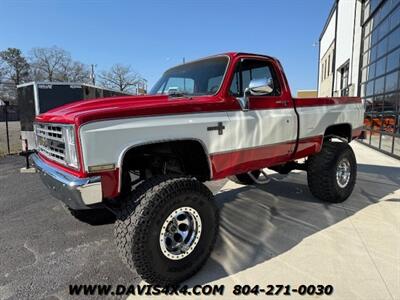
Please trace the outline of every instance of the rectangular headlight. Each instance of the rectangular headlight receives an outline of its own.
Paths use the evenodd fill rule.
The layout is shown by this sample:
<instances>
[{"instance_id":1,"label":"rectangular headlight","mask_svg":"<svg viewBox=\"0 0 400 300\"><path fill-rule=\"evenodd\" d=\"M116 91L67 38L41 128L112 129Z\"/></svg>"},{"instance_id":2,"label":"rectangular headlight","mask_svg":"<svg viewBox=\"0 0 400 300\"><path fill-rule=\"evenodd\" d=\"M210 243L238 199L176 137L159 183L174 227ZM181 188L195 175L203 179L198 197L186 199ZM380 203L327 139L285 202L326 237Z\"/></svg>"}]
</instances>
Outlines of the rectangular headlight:
<instances>
[{"instance_id":1,"label":"rectangular headlight","mask_svg":"<svg viewBox=\"0 0 400 300\"><path fill-rule=\"evenodd\" d=\"M78 162L76 146L75 131L75 130L74 126L64 126L63 129L63 135L65 138L65 161L67 165L77 169L78 167Z\"/></svg>"}]
</instances>

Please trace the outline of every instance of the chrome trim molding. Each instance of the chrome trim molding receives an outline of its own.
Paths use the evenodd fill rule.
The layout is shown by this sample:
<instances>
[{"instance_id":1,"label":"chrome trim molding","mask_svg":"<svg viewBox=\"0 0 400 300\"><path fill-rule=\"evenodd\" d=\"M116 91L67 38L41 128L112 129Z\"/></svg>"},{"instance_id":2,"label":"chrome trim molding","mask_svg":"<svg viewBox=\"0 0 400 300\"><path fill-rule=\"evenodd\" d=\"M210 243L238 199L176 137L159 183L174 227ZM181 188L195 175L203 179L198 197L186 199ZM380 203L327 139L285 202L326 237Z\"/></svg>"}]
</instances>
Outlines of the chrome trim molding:
<instances>
[{"instance_id":1,"label":"chrome trim molding","mask_svg":"<svg viewBox=\"0 0 400 300\"><path fill-rule=\"evenodd\" d=\"M88 209L87 205L101 203L103 199L102 195L101 176L96 176L85 178L79 178L68 173L46 164L36 153L31 155L31 159L41 176L42 181L49 189L52 195L63 202L69 207L73 209Z\"/></svg>"},{"instance_id":2,"label":"chrome trim molding","mask_svg":"<svg viewBox=\"0 0 400 300\"><path fill-rule=\"evenodd\" d=\"M79 155L77 145L77 139L75 131L75 124L52 123L44 122L38 122L34 121L33 126L34 128L37 152L38 152L50 160L58 163L74 170L79 170L80 166ZM38 137L41 137L50 140L58 141L64 144L64 150L63 154L61 158L56 157L57 153L52 153L56 155L51 155L47 150L40 146L38 142ZM68 161L66 155L69 150L69 146L67 138L66 130L72 128L74 140L75 154L77 157L77 167ZM38 131L48 131L48 129L45 129L46 125L48 127L60 127L61 129L60 133L61 137L57 138L50 136L45 135L41 135Z\"/></svg>"}]
</instances>

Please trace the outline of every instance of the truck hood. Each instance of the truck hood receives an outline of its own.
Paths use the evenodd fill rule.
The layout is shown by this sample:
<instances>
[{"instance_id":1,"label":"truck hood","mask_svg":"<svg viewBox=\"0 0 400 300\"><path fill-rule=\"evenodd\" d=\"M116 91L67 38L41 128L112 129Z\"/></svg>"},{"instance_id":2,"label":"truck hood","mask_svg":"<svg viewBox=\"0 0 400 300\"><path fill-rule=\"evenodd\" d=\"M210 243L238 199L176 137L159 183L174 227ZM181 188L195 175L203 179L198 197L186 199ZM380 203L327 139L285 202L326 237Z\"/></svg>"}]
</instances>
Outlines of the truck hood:
<instances>
[{"instance_id":1,"label":"truck hood","mask_svg":"<svg viewBox=\"0 0 400 300\"><path fill-rule=\"evenodd\" d=\"M198 96L191 98L171 98L166 95L147 95L143 96L130 96L103 98L88 100L83 100L64 105L37 116L35 121L42 122L57 123L76 124L78 125L92 121L108 119L142 116L196 112L211 110L211 106L216 109L223 104L223 99L215 96Z\"/></svg>"}]
</instances>

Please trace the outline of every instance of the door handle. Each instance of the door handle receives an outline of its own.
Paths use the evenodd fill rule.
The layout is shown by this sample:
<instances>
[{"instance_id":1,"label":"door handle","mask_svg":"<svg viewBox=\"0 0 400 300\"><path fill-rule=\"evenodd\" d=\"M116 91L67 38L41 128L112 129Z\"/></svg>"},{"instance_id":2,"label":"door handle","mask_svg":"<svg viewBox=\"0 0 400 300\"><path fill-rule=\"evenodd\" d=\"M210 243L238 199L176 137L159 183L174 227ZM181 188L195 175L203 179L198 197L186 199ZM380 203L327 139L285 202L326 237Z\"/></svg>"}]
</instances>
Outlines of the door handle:
<instances>
[{"instance_id":1,"label":"door handle","mask_svg":"<svg viewBox=\"0 0 400 300\"><path fill-rule=\"evenodd\" d=\"M276 100L276 104L283 104L283 106L288 106L288 100L278 100L277 102Z\"/></svg>"}]
</instances>

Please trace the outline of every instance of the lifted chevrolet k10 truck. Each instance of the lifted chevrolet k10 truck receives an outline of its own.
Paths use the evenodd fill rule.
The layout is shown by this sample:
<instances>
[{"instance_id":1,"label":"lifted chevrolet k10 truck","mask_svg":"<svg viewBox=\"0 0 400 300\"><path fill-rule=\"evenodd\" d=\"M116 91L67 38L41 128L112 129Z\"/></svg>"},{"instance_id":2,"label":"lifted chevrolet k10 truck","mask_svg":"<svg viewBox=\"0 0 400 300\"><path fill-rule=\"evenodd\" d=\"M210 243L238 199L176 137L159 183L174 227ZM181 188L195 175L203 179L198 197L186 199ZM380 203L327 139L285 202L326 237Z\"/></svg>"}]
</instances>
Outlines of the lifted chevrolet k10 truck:
<instances>
[{"instance_id":1,"label":"lifted chevrolet k10 truck","mask_svg":"<svg viewBox=\"0 0 400 300\"><path fill-rule=\"evenodd\" d=\"M278 60L268 56L242 53L226 53L191 62L169 69L154 86L149 95L89 100L69 104L40 115L36 119L37 153L32 156L44 182L53 194L73 210L82 210L104 205L116 214L115 235L118 250L124 262L149 283L166 285L179 283L196 273L209 257L217 236L219 216L212 194L202 182L228 177L239 184L263 183L267 181L263 168L270 168L281 173L287 173L294 169L307 170L308 185L312 194L323 201L342 202L352 193L356 178L356 159L348 143L361 134L364 111L360 98L330 98L298 99L292 98L286 77ZM306 157L305 164L297 161Z\"/></svg>"}]
</instances>

